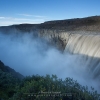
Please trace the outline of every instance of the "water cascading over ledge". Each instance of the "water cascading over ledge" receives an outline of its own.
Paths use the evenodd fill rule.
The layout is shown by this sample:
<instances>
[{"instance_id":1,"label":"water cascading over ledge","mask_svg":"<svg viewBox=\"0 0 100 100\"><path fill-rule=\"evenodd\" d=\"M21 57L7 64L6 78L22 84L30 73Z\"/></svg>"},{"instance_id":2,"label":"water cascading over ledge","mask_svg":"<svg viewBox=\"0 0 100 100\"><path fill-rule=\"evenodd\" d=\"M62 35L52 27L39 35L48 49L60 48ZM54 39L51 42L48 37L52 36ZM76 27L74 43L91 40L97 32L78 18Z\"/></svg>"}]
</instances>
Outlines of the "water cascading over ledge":
<instances>
[{"instance_id":1,"label":"water cascading over ledge","mask_svg":"<svg viewBox=\"0 0 100 100\"><path fill-rule=\"evenodd\" d=\"M87 34L82 35L84 34L71 34L70 36L67 44L64 51L71 54L76 55L80 55L83 59L84 57L85 62L84 60L84 66L88 71L89 72L91 73L93 78L99 78L100 76L100 35L98 34L99 35Z\"/></svg>"},{"instance_id":2,"label":"water cascading over ledge","mask_svg":"<svg viewBox=\"0 0 100 100\"><path fill-rule=\"evenodd\" d=\"M46 38L46 39L51 41L51 43L55 43L53 44L61 50L65 52L63 53L68 53L72 55L77 55L77 59L76 57L77 62L81 62L80 66L81 68L84 67L83 69L87 70L87 72L92 78L96 79L100 77L100 32L92 31L66 31L62 32L64 31L50 30L44 30L40 31L40 32L39 36L42 37Z\"/></svg>"}]
</instances>

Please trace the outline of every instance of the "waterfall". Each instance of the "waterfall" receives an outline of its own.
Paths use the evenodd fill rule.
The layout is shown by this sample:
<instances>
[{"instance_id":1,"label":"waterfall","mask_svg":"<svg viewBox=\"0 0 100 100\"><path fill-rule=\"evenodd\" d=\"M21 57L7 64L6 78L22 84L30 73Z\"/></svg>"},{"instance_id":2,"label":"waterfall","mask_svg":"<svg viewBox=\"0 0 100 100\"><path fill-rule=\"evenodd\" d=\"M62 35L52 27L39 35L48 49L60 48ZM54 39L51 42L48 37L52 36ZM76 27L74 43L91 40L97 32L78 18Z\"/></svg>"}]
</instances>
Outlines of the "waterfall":
<instances>
[{"instance_id":1,"label":"waterfall","mask_svg":"<svg viewBox=\"0 0 100 100\"><path fill-rule=\"evenodd\" d=\"M91 57L96 57L100 58L100 35L85 35L77 34L73 34L68 38L70 38L66 46L65 51L75 54L78 54L87 55Z\"/></svg>"},{"instance_id":2,"label":"waterfall","mask_svg":"<svg viewBox=\"0 0 100 100\"><path fill-rule=\"evenodd\" d=\"M65 52L75 55L82 55L80 56L85 58L85 60L84 67L92 74L93 78L95 78L100 77L100 35L86 34L81 35L83 34L71 34L69 38L69 40L65 48Z\"/></svg>"}]
</instances>

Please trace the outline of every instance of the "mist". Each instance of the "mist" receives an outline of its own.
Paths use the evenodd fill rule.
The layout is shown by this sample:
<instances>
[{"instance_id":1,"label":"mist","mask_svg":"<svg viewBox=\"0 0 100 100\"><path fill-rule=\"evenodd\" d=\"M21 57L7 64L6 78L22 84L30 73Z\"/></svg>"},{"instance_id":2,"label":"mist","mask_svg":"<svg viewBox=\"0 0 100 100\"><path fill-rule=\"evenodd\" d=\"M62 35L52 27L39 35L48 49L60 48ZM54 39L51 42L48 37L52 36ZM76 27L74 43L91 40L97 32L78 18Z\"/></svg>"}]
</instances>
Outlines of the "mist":
<instances>
[{"instance_id":1,"label":"mist","mask_svg":"<svg viewBox=\"0 0 100 100\"><path fill-rule=\"evenodd\" d=\"M4 64L12 68L16 71L20 73L25 76L31 75L35 75L37 74L42 75L51 74L49 75L55 74L60 78L64 79L64 78L68 77L73 78L73 79L78 81L81 85L93 86L96 89L98 89L99 85L98 81L94 79L91 78L91 75L86 68L87 67L85 63L86 63L86 58L81 55L76 54L76 55L71 54L66 52L61 52L51 45L45 39L33 36L33 33L27 33L21 34L20 32L17 34L13 34L13 31L12 34L7 35L2 33L0 33L0 60L4 62ZM99 89L98 91L100 92Z\"/></svg>"}]
</instances>

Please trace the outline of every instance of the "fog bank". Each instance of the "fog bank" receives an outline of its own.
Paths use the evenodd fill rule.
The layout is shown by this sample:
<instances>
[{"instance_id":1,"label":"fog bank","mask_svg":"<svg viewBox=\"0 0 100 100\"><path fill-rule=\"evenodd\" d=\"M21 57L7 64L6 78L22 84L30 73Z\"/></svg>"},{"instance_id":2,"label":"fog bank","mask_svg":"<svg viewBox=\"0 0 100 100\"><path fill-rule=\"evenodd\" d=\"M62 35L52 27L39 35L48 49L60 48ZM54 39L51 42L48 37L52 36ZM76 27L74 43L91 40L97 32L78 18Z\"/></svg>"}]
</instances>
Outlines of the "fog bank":
<instances>
[{"instance_id":1,"label":"fog bank","mask_svg":"<svg viewBox=\"0 0 100 100\"><path fill-rule=\"evenodd\" d=\"M0 34L0 60L4 62L5 65L7 65L24 75L24 76L29 75L37 74L42 75L51 74L49 75L56 74L59 78L63 78L69 77L73 78L73 79L78 81L80 84L85 85L92 86L98 89L98 83L96 79L92 79L92 74L87 71L89 70L86 70L87 65L86 64L86 57L83 55L76 54L74 55L70 53L66 52L62 53L58 50L50 45L47 41L41 38L35 37L33 37L33 35L28 33L24 34L23 35L19 33L19 35L5 35L1 33Z\"/></svg>"}]
</instances>

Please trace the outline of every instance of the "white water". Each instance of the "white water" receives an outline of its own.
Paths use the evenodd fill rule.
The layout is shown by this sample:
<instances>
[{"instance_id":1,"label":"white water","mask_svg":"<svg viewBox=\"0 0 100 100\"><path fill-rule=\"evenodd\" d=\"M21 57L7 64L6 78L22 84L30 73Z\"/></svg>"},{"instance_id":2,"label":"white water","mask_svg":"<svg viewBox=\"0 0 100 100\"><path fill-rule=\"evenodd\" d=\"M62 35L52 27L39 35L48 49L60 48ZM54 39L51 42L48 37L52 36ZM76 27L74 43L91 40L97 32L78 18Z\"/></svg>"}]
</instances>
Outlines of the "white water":
<instances>
[{"instance_id":1,"label":"white water","mask_svg":"<svg viewBox=\"0 0 100 100\"><path fill-rule=\"evenodd\" d=\"M100 35L86 35L76 34L72 34L69 38L69 40L66 46L66 47L65 51L70 52L75 54L79 54L86 55L93 57L99 57L100 59Z\"/></svg>"},{"instance_id":2,"label":"white water","mask_svg":"<svg viewBox=\"0 0 100 100\"><path fill-rule=\"evenodd\" d=\"M66 46L65 51L66 52L68 52L75 55L76 54L82 55L80 56L85 59L84 68L86 68L87 71L88 69L88 73L91 73L93 78L97 78L98 77L99 79L100 75L100 35L89 35L75 34L71 34L69 38L69 40Z\"/></svg>"}]
</instances>

